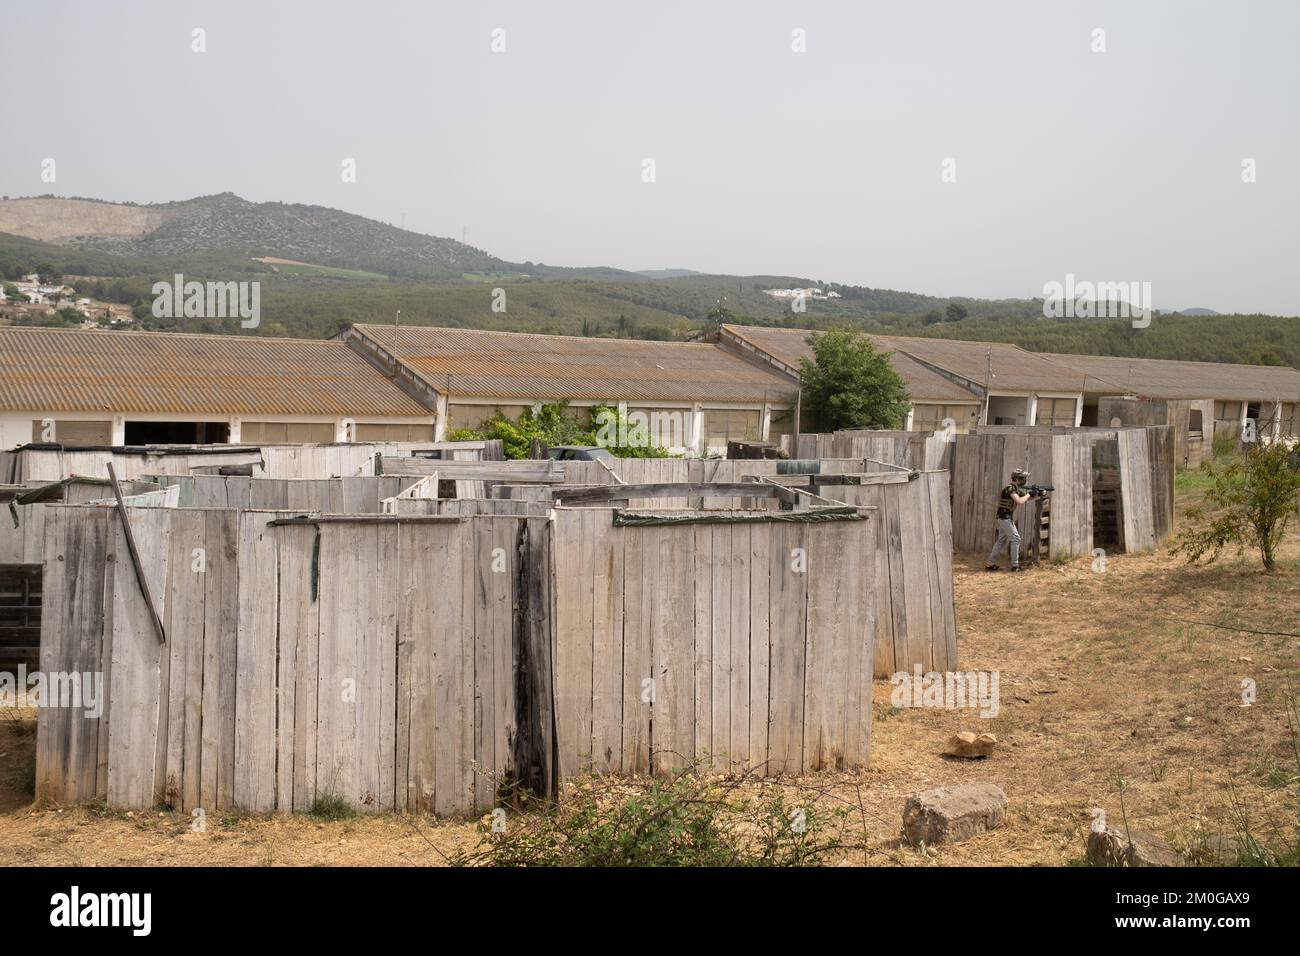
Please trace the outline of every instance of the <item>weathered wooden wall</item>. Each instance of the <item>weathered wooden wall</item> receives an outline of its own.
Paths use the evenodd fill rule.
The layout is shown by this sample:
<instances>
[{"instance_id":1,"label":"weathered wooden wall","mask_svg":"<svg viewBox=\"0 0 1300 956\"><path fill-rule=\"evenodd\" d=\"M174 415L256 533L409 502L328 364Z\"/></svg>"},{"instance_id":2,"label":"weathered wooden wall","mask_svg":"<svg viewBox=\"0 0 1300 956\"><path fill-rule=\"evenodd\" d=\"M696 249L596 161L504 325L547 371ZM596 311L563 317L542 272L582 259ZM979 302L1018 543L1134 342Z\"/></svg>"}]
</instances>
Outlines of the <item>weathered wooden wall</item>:
<instances>
[{"instance_id":1,"label":"weathered wooden wall","mask_svg":"<svg viewBox=\"0 0 1300 956\"><path fill-rule=\"evenodd\" d=\"M34 504L21 506L6 502L0 504L0 564L42 563L44 552L45 518L46 504Z\"/></svg>"},{"instance_id":2,"label":"weathered wooden wall","mask_svg":"<svg viewBox=\"0 0 1300 956\"><path fill-rule=\"evenodd\" d=\"M131 522L169 640L160 645L146 613L115 511L50 505L42 670L104 672L108 707L99 719L85 719L80 710L43 708L38 712L38 792L61 801L104 798L115 807L308 809L319 794L334 793L360 809L406 809L465 814L491 805L496 779L514 760L516 640L522 520L485 518L413 523L371 521L271 526L275 511L131 509Z\"/></svg>"},{"instance_id":3,"label":"weathered wooden wall","mask_svg":"<svg viewBox=\"0 0 1300 956\"><path fill-rule=\"evenodd\" d=\"M396 496L421 480L412 476L371 476L325 479L278 479L201 475L173 476L159 475L156 480L164 487L179 487L181 507L309 511L336 514L376 514L382 512L384 500Z\"/></svg>"},{"instance_id":4,"label":"weathered wooden wall","mask_svg":"<svg viewBox=\"0 0 1300 956\"><path fill-rule=\"evenodd\" d=\"M911 479L905 474L864 477L859 485L813 485L813 490L824 497L849 504L872 507L873 546L876 554L874 584L877 611L874 647L874 677L883 678L919 666L925 671L956 671L958 658L952 567L953 540L949 499L949 477L947 471L932 471Z\"/></svg>"},{"instance_id":5,"label":"weathered wooden wall","mask_svg":"<svg viewBox=\"0 0 1300 956\"><path fill-rule=\"evenodd\" d=\"M853 458L868 459L866 472L886 471L888 464L922 470L948 469L951 446L950 436L940 433L893 430L847 429L828 433L807 433L800 435L796 458L804 459Z\"/></svg>"},{"instance_id":6,"label":"weathered wooden wall","mask_svg":"<svg viewBox=\"0 0 1300 956\"><path fill-rule=\"evenodd\" d=\"M1108 427L1117 418L1122 426L1171 425L1174 430L1174 455L1177 467L1196 467L1201 459L1213 457L1214 399L1184 400L1154 400L1123 397L1101 397L1098 402L1098 426ZM1201 430L1194 436L1190 429L1190 417L1193 410L1201 412Z\"/></svg>"},{"instance_id":7,"label":"weathered wooden wall","mask_svg":"<svg viewBox=\"0 0 1300 956\"><path fill-rule=\"evenodd\" d=\"M111 449L77 450L43 447L24 448L4 453L0 463L0 483L52 482L74 475L107 478L106 464L111 461L120 479L134 479L149 475L185 475L214 472L219 466L250 465L256 478L318 479L374 475L374 455L401 457L422 456L451 456L461 460L500 460L502 454L500 440L472 442L392 442L324 444L203 446L188 453L180 447L159 446L158 451Z\"/></svg>"},{"instance_id":8,"label":"weathered wooden wall","mask_svg":"<svg viewBox=\"0 0 1300 956\"><path fill-rule=\"evenodd\" d=\"M875 631L875 534L871 520L806 523L772 520L616 526L609 509L557 509L552 540L555 588L555 691L559 773L664 771L705 760L720 768L754 767L763 772L798 772L863 764L869 756L872 639Z\"/></svg>"},{"instance_id":9,"label":"weathered wooden wall","mask_svg":"<svg viewBox=\"0 0 1300 956\"><path fill-rule=\"evenodd\" d=\"M1148 550L1171 533L1173 519L1174 429L1170 425L1139 428L1038 429L982 426L977 431L956 437L952 470L954 547L960 551L987 552L996 536L995 514L999 492L1015 467L1029 470L1031 483L1055 486L1050 505L1050 558L1067 559L1091 553L1093 546L1093 444L1120 440L1121 503L1127 524L1132 521L1133 536L1126 536L1126 551ZM1031 503L1017 510L1015 519L1022 536L1022 557L1033 532L1034 510Z\"/></svg>"},{"instance_id":10,"label":"weathered wooden wall","mask_svg":"<svg viewBox=\"0 0 1300 956\"><path fill-rule=\"evenodd\" d=\"M869 748L872 640L875 633L875 534L870 520L800 523L778 520L614 527L612 509L561 509L553 520L548 502L517 499L447 501L408 499L409 504L484 513L413 518L391 515L284 520L292 513L227 509L129 509L142 563L168 638L160 645L145 606L115 509L48 504L40 667L47 672L102 672L106 701L97 719L76 708L41 708L38 721L37 774L39 794L64 802L101 798L121 808L304 810L325 793L360 808L469 813L489 808L504 773L549 789L558 777L594 769L663 769L710 755L725 766L745 764L792 772L863 763Z\"/></svg>"}]
</instances>

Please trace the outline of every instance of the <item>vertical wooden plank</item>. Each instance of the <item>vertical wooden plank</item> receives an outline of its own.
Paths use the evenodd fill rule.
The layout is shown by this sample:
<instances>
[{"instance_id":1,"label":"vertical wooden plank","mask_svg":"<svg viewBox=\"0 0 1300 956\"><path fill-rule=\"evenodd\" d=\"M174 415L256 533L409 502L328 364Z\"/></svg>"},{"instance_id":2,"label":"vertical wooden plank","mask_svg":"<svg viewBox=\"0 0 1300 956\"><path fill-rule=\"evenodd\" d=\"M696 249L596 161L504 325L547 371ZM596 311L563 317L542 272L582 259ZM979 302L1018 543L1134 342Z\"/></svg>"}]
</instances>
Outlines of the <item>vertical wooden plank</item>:
<instances>
[{"instance_id":1,"label":"vertical wooden plank","mask_svg":"<svg viewBox=\"0 0 1300 956\"><path fill-rule=\"evenodd\" d=\"M771 641L770 630L770 602L769 579L771 571L771 548L773 524L763 523L750 526L749 601L749 758L751 766L761 768L765 774L768 757L768 727Z\"/></svg>"},{"instance_id":2,"label":"vertical wooden plank","mask_svg":"<svg viewBox=\"0 0 1300 956\"><path fill-rule=\"evenodd\" d=\"M870 744L872 680L875 628L875 536L868 517L866 521L845 525L845 534L849 541L843 587L846 620L843 629L846 655L844 688L845 700L843 719L838 723L844 735L843 752L844 765L852 767L865 765L869 758ZM946 485L946 472L940 476ZM946 512L946 497L943 503Z\"/></svg>"},{"instance_id":3,"label":"vertical wooden plank","mask_svg":"<svg viewBox=\"0 0 1300 956\"><path fill-rule=\"evenodd\" d=\"M277 804L282 809L309 810L316 798L318 660L321 601L318 592L316 553L318 532L315 526L286 526L278 530L280 581L279 615L281 631L280 713Z\"/></svg>"},{"instance_id":4,"label":"vertical wooden plank","mask_svg":"<svg viewBox=\"0 0 1300 956\"><path fill-rule=\"evenodd\" d=\"M172 515L171 528L170 585L166 601L170 615L166 630L170 652L168 724L164 795L171 808L188 810L200 806L202 751L201 730L202 724L204 640L206 609L204 579L207 569L206 516L201 510L178 510Z\"/></svg>"},{"instance_id":5,"label":"vertical wooden plank","mask_svg":"<svg viewBox=\"0 0 1300 956\"><path fill-rule=\"evenodd\" d=\"M401 577L398 525L377 526L377 573L375 588L378 604L376 677L378 681L378 726L379 794L378 809L391 810L396 806L397 776L397 673L399 602L398 588ZM374 488L374 479L358 479L370 482Z\"/></svg>"},{"instance_id":6,"label":"vertical wooden plank","mask_svg":"<svg viewBox=\"0 0 1300 956\"><path fill-rule=\"evenodd\" d=\"M622 547L623 535L612 524L612 511L591 509L594 525L593 546L594 599L593 610L593 737L592 744L593 766L597 772L618 772L622 769L623 674L624 556Z\"/></svg>"},{"instance_id":7,"label":"vertical wooden plank","mask_svg":"<svg viewBox=\"0 0 1300 956\"><path fill-rule=\"evenodd\" d=\"M835 769L842 755L836 748L836 720L843 715L843 695L836 693L836 675L844 676L838 652L840 642L837 638L849 623L843 620L840 594L844 545L842 524L830 523L818 527L807 538L809 565L807 579L805 679L803 689L803 771Z\"/></svg>"},{"instance_id":8,"label":"vertical wooden plank","mask_svg":"<svg viewBox=\"0 0 1300 956\"><path fill-rule=\"evenodd\" d=\"M62 641L68 641L68 635L76 635L69 669L80 673L95 686L100 715L92 718L84 711L73 716L68 735L69 760L67 766L68 792L73 799L88 800L98 796L99 746L103 737L100 724L106 725L110 687L107 666L103 661L104 627L104 590L108 567L106 561L110 520L117 521L109 509L85 511L76 518L80 551L76 563L70 563L69 547L65 546L64 574L74 574L73 581L64 588L63 600L68 608L54 618L68 621ZM46 509L46 535L57 541L58 530L49 528L55 509ZM43 607L50 599L48 592L42 590ZM72 521L64 524L64 534L73 529Z\"/></svg>"},{"instance_id":9,"label":"vertical wooden plank","mask_svg":"<svg viewBox=\"0 0 1300 956\"><path fill-rule=\"evenodd\" d=\"M363 542L343 524L321 524L318 551L318 599L320 604L317 709L318 719L316 788L318 797L326 795L341 797L354 806L360 805L360 770L357 764L359 702L364 692L359 677L357 655L358 620L360 615L357 573Z\"/></svg>"},{"instance_id":10,"label":"vertical wooden plank","mask_svg":"<svg viewBox=\"0 0 1300 956\"><path fill-rule=\"evenodd\" d=\"M381 672L383 649L381 617L380 573L378 562L381 528L375 525L344 524L336 526L350 537L349 546L344 549L345 573L357 581L355 613L350 616L352 645L355 649L353 676L356 681L356 747L351 751L356 771L355 798L363 809L374 810L380 807L381 781L381 711L383 699ZM344 479L345 485L351 484L352 479ZM349 635L341 634L345 643Z\"/></svg>"},{"instance_id":11,"label":"vertical wooden plank","mask_svg":"<svg viewBox=\"0 0 1300 956\"><path fill-rule=\"evenodd\" d=\"M233 795L235 805L257 812L274 809L276 788L275 771L275 720L278 576L275 530L266 527L275 514L247 512L239 517L239 551L237 564L240 589L236 651L235 752L235 773Z\"/></svg>"},{"instance_id":12,"label":"vertical wooden plank","mask_svg":"<svg viewBox=\"0 0 1300 956\"><path fill-rule=\"evenodd\" d=\"M523 578L526 589L527 612L524 623L523 650L526 698L520 702L519 712L528 722L520 731L528 735L516 752L520 765L519 778L542 795L556 794L552 641L554 587L554 576L551 564L551 523L548 517L526 517L524 521L526 532L526 561Z\"/></svg>"},{"instance_id":13,"label":"vertical wooden plank","mask_svg":"<svg viewBox=\"0 0 1300 956\"><path fill-rule=\"evenodd\" d=\"M559 509L556 513L554 532L557 590L555 652L557 723L561 778L567 779L590 768L593 639L592 620L594 604L591 591L594 574L590 541L594 509Z\"/></svg>"},{"instance_id":14,"label":"vertical wooden plank","mask_svg":"<svg viewBox=\"0 0 1300 956\"><path fill-rule=\"evenodd\" d=\"M444 711L450 746L440 753L438 766L447 771L452 782L448 787L439 786L438 795L441 802L445 789L450 812L464 813L473 810L475 805L474 733L475 727L474 714L475 692L474 590L475 580L471 564L474 558L474 520L468 520L457 525L459 549L455 553L461 557L459 631L446 635L447 676L453 687L452 707ZM450 759L443 759L449 749L451 754Z\"/></svg>"},{"instance_id":15,"label":"vertical wooden plank","mask_svg":"<svg viewBox=\"0 0 1300 956\"><path fill-rule=\"evenodd\" d=\"M394 777L394 809L398 812L412 812L415 794L412 783L410 754L412 715L414 700L416 660L414 656L416 645L413 636L418 626L413 619L414 600L406 582L412 577L405 568L407 561L422 561L421 541L412 541L412 531L418 532L418 525L397 525L397 546L398 550L396 599L397 603L397 640L395 660Z\"/></svg>"},{"instance_id":16,"label":"vertical wooden plank","mask_svg":"<svg viewBox=\"0 0 1300 956\"><path fill-rule=\"evenodd\" d=\"M716 624L714 587L714 571L715 559L713 525L702 524L687 529L693 536L694 551L693 598L694 643L693 682L694 710L693 750L701 755L715 753L714 728L715 711L714 696L715 645L713 636ZM662 583L652 569L647 569L654 584L655 594L661 593Z\"/></svg>"},{"instance_id":17,"label":"vertical wooden plank","mask_svg":"<svg viewBox=\"0 0 1300 956\"><path fill-rule=\"evenodd\" d=\"M795 569L801 553L806 561L807 553L805 535L807 524L773 524L769 583L771 648L770 659L769 766L773 773L799 773L803 766L803 744L807 584L808 572Z\"/></svg>"},{"instance_id":18,"label":"vertical wooden plank","mask_svg":"<svg viewBox=\"0 0 1300 956\"><path fill-rule=\"evenodd\" d=\"M467 612L473 614L474 626L471 632L474 666L473 757L476 768L474 776L474 804L477 811L491 806L493 791L491 774L495 768L496 716L495 656L498 579L502 576L493 567L498 558L494 551L496 545L491 519L473 519L469 523L473 536L472 559L466 570L473 580L473 600Z\"/></svg>"},{"instance_id":19,"label":"vertical wooden plank","mask_svg":"<svg viewBox=\"0 0 1300 956\"><path fill-rule=\"evenodd\" d=\"M629 773L647 773L650 768L650 729L654 706L653 663L651 641L654 589L649 582L653 568L653 556L647 571L645 553L646 536L642 528L620 528L614 532L622 542L624 593L624 673L622 731L622 769Z\"/></svg>"},{"instance_id":20,"label":"vertical wooden plank","mask_svg":"<svg viewBox=\"0 0 1300 956\"><path fill-rule=\"evenodd\" d=\"M728 532L731 577L728 586L730 604L729 695L731 706L729 717L730 727L729 768L742 769L751 761L750 724L750 670L751 652L750 591L750 525L746 524L722 525Z\"/></svg>"},{"instance_id":21,"label":"vertical wooden plank","mask_svg":"<svg viewBox=\"0 0 1300 956\"><path fill-rule=\"evenodd\" d=\"M948 475L942 472L924 476L929 494L935 564L935 573L932 578L941 613L937 619L939 632L935 636L936 670L955 671L959 665L955 615L955 599L952 568L952 543L951 518L948 506Z\"/></svg>"},{"instance_id":22,"label":"vertical wooden plank","mask_svg":"<svg viewBox=\"0 0 1300 956\"><path fill-rule=\"evenodd\" d=\"M116 514L108 514L106 508L105 521L105 566L101 576L102 580L103 634L100 650L100 659L103 671L104 704L99 723L95 777L95 798L107 801L108 794L109 733L112 705L112 670L114 570L117 562L117 536L114 532L114 527L118 520ZM124 554L123 558L129 561L129 556Z\"/></svg>"},{"instance_id":23,"label":"vertical wooden plank","mask_svg":"<svg viewBox=\"0 0 1300 956\"><path fill-rule=\"evenodd\" d=\"M203 576L204 602L204 634L200 774L200 807L211 810L233 806L235 754L234 744L237 643L239 613L238 546L239 537L238 512L231 510L212 510L204 512L207 570Z\"/></svg>"},{"instance_id":24,"label":"vertical wooden plank","mask_svg":"<svg viewBox=\"0 0 1300 956\"><path fill-rule=\"evenodd\" d=\"M155 627L140 590L134 567L130 561L116 560L113 571L113 644L112 693L115 705L109 729L108 803L117 808L146 809L154 803L162 652ZM170 509L131 508L130 515L142 567L148 578L158 613L163 616L170 543ZM115 551L119 556L127 555L121 518L114 525Z\"/></svg>"},{"instance_id":25,"label":"vertical wooden plank","mask_svg":"<svg viewBox=\"0 0 1300 956\"><path fill-rule=\"evenodd\" d=\"M732 666L731 612L732 590L732 543L730 525L698 525L711 535L713 552L708 571L712 579L712 625L710 631L712 647L711 690L712 731L707 750L715 769L725 769L729 764L732 748L731 734L732 724L731 676Z\"/></svg>"},{"instance_id":26,"label":"vertical wooden plank","mask_svg":"<svg viewBox=\"0 0 1300 956\"><path fill-rule=\"evenodd\" d=\"M88 529L79 509L56 507L48 517L42 583L42 607L39 664L41 672L48 674L71 670L71 646L82 641L82 629L91 627L91 620L81 619L74 609L79 602L69 599L69 588L84 587L84 592L94 598L93 575L78 582L76 570L81 564L81 553ZM68 709L43 706L37 710L36 774L36 797L61 802L82 798L71 783L69 763L75 758L80 765L80 756L71 747L69 722L74 718ZM7 515L0 511L0 527L8 525ZM14 687L14 694L23 694L26 688Z\"/></svg>"},{"instance_id":27,"label":"vertical wooden plank","mask_svg":"<svg viewBox=\"0 0 1300 956\"><path fill-rule=\"evenodd\" d=\"M694 738L694 643L693 582L695 562L693 528L665 526L645 529L653 541L651 553L657 555L657 583L655 601L661 612L654 619L652 633L652 652L655 665L656 708L652 729L653 765L656 772L667 772L691 764L697 757Z\"/></svg>"}]
</instances>

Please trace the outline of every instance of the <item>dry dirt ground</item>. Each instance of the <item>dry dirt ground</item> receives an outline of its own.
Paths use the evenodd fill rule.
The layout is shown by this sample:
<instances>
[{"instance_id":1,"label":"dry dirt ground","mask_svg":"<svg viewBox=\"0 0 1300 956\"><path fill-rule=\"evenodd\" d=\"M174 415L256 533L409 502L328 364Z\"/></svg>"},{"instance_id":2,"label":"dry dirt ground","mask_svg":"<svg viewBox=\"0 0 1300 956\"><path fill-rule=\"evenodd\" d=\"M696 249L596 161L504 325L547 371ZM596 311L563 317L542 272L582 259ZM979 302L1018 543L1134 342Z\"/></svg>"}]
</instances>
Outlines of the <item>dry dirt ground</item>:
<instances>
[{"instance_id":1,"label":"dry dirt ground","mask_svg":"<svg viewBox=\"0 0 1300 956\"><path fill-rule=\"evenodd\" d=\"M1225 837L1234 861L1244 834L1273 847L1294 847L1300 835L1300 746L1292 702L1300 691L1300 640L1208 626L1193 621L1264 631L1300 631L1300 536L1293 532L1277 574L1264 575L1250 558L1227 557L1209 568L1187 568L1167 548L1153 554L1111 557L1100 574L1085 560L1040 567L1019 575L983 573L977 557L959 557L955 577L962 668L1000 672L1001 713L987 720L970 711L892 708L888 682L876 682L871 766L862 772L826 774L791 783L792 788L850 808L860 846L838 856L837 863L878 865L1068 865L1082 859L1092 807L1104 807L1110 824L1152 831L1203 863L1216 837ZM474 823L388 815L329 822L302 815L209 818L206 833L192 833L186 815L156 812L127 814L98 808L34 807L22 792L23 768L35 741L12 712L0 715L0 865L440 865L446 854L475 847ZM1000 784L1010 799L1005 827L962 844L918 851L898 841L904 797L917 790L970 780ZM949 735L964 729L997 734L998 750L988 759L961 762L941 756ZM1200 496L1204 484L1194 479L1179 481L1179 511ZM1243 708L1242 681L1255 681L1256 701Z\"/></svg>"}]
</instances>

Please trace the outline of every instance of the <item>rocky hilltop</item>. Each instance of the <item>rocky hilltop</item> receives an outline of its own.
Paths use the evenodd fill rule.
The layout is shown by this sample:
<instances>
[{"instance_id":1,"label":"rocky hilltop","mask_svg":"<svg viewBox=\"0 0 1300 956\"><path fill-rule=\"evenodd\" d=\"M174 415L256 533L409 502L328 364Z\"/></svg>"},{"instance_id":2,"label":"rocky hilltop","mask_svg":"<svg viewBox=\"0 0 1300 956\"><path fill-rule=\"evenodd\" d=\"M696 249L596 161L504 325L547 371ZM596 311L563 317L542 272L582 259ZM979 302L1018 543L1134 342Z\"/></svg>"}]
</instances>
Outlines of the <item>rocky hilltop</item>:
<instances>
[{"instance_id":1,"label":"rocky hilltop","mask_svg":"<svg viewBox=\"0 0 1300 956\"><path fill-rule=\"evenodd\" d=\"M229 192L178 202L145 206L78 199L43 197L0 200L0 232L67 245L121 254L175 256L212 253L273 257L410 278L458 278L464 273L506 270L509 265L483 251L451 239L428 236L327 207L294 204L249 202Z\"/></svg>"}]
</instances>

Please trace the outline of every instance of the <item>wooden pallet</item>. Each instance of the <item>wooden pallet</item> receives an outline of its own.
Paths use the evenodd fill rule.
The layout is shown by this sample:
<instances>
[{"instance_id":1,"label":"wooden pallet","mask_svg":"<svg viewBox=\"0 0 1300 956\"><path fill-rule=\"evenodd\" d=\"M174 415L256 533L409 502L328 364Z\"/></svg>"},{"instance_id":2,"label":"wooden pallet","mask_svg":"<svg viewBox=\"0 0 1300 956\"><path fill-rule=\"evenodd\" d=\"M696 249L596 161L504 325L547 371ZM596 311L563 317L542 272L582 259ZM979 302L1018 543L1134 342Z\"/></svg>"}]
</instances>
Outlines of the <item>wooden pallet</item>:
<instances>
[{"instance_id":1,"label":"wooden pallet","mask_svg":"<svg viewBox=\"0 0 1300 956\"><path fill-rule=\"evenodd\" d=\"M13 670L20 662L32 670L38 666L40 644L42 564L9 564L0 566L0 670Z\"/></svg>"}]
</instances>

